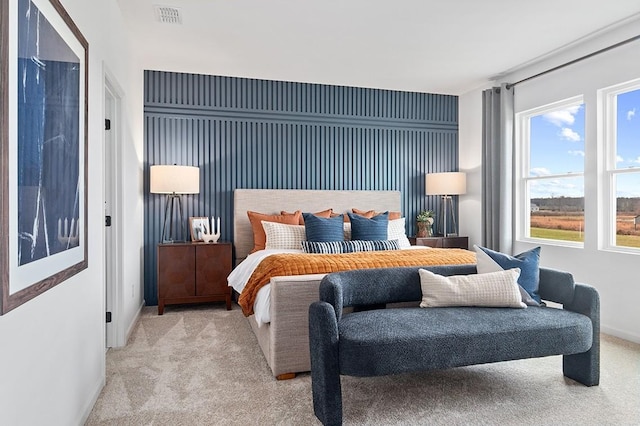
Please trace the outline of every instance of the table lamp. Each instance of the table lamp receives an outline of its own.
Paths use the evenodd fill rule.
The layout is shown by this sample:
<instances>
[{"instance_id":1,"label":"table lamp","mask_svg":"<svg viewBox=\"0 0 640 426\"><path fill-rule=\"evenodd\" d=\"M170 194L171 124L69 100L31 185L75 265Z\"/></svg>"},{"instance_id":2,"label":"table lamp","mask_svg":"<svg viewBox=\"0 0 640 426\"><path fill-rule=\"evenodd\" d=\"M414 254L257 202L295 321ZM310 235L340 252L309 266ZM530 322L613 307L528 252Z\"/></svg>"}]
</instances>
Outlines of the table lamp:
<instances>
[{"instance_id":1,"label":"table lamp","mask_svg":"<svg viewBox=\"0 0 640 426\"><path fill-rule=\"evenodd\" d=\"M457 225L452 200L452 195L460 195L466 193L466 174L463 172L444 172L442 173L431 173L426 175L426 195L441 195L442 199L441 208L442 208L443 236L457 236ZM453 232L448 232L447 222L449 213L451 216L451 220L453 227Z\"/></svg>"},{"instance_id":2,"label":"table lamp","mask_svg":"<svg viewBox=\"0 0 640 426\"><path fill-rule=\"evenodd\" d=\"M157 194L167 194L165 205L165 210L161 241L164 243L177 242L178 241L177 229L180 229L181 236L186 227L184 219L181 198L182 194L199 194L199 168L192 166L168 165L154 165L150 167L150 192ZM177 205L178 223L174 230L173 222L173 218ZM167 235L167 227L170 229Z\"/></svg>"}]
</instances>

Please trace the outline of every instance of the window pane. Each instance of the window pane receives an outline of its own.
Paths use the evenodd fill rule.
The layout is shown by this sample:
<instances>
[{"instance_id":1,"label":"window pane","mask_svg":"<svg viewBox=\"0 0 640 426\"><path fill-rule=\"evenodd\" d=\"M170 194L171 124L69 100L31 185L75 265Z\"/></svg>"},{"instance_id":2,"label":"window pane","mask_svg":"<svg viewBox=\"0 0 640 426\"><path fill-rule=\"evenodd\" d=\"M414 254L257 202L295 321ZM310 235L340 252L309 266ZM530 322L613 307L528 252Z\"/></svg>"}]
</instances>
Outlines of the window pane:
<instances>
[{"instance_id":1,"label":"window pane","mask_svg":"<svg viewBox=\"0 0 640 426\"><path fill-rule=\"evenodd\" d=\"M640 167L640 89L617 95L616 140L616 168Z\"/></svg>"},{"instance_id":2,"label":"window pane","mask_svg":"<svg viewBox=\"0 0 640 426\"><path fill-rule=\"evenodd\" d=\"M584 242L584 181L583 177L558 178L542 179L529 181L530 207L530 237L556 240Z\"/></svg>"},{"instance_id":3,"label":"window pane","mask_svg":"<svg viewBox=\"0 0 640 426\"><path fill-rule=\"evenodd\" d=\"M616 184L616 245L628 247L640 247L640 173L626 173L622 174L618 174L615 180Z\"/></svg>"},{"instance_id":4,"label":"window pane","mask_svg":"<svg viewBox=\"0 0 640 426\"><path fill-rule=\"evenodd\" d=\"M530 153L529 176L533 177L554 174L563 174L584 171L584 104L578 104L535 116L530 117Z\"/></svg>"}]
</instances>

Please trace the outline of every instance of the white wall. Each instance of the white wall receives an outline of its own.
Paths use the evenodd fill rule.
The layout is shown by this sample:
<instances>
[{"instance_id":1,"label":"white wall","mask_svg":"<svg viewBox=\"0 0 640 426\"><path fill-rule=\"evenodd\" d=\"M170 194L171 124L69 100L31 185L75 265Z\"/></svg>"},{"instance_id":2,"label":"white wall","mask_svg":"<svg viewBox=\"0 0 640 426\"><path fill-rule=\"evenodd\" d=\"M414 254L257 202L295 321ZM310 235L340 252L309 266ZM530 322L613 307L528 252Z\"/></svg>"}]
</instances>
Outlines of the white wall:
<instances>
[{"instance_id":1,"label":"white wall","mask_svg":"<svg viewBox=\"0 0 640 426\"><path fill-rule=\"evenodd\" d=\"M598 228L602 221L598 213L598 181L593 173L585 181L585 248L571 248L542 243L541 265L571 272L577 281L590 284L597 288L600 294L602 331L640 343L640 311L636 303L640 298L640 288L637 284L640 255L616 252L599 249ZM518 85L515 90L515 109L520 111L580 94L584 95L587 120L585 147L585 172L597 171L597 145L595 121L596 109L596 90L611 85L640 77L640 42L634 42L568 67ZM631 22L606 34L602 34L544 61L503 77L502 82L513 82L564 62L636 35L639 22ZM461 168L473 168L477 162L469 160L465 151L480 153L482 112L481 105L481 89L460 96L460 128ZM471 192L461 204L461 221L472 223L476 208L475 200L481 192ZM538 245L515 240L514 251L518 253Z\"/></svg>"},{"instance_id":2,"label":"white wall","mask_svg":"<svg viewBox=\"0 0 640 426\"><path fill-rule=\"evenodd\" d=\"M0 364L3 370L0 385L0 423L8 425L32 425L36 424L69 425L82 424L102 388L105 378L103 193L103 63L107 66L125 93L123 109L123 146L125 193L123 199L128 222L124 231L126 237L124 258L126 262L123 275L124 314L130 324L142 301L141 268L142 220L141 190L142 126L142 72L136 69L126 43L126 33L115 1L91 0L61 0L89 44L89 86L88 209L88 269L8 313L0 317Z\"/></svg>"},{"instance_id":3,"label":"white wall","mask_svg":"<svg viewBox=\"0 0 640 426\"><path fill-rule=\"evenodd\" d=\"M482 242L481 225L481 192L482 172L481 168L482 142L482 90L477 90L459 96L459 170L467 173L467 194L459 196L459 219L460 235L465 235L469 237L469 245L471 249L475 243L479 246Z\"/></svg>"}]
</instances>

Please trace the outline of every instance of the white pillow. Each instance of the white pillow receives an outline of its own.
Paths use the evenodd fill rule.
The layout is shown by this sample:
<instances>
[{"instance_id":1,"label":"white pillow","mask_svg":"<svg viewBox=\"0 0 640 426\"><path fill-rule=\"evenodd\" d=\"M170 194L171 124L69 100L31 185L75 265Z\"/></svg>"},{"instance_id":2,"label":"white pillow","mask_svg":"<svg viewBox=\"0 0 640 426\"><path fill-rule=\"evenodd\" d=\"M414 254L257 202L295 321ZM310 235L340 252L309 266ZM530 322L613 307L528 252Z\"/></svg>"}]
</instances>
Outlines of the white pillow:
<instances>
[{"instance_id":1,"label":"white pillow","mask_svg":"<svg viewBox=\"0 0 640 426\"><path fill-rule=\"evenodd\" d=\"M502 271L504 269L482 249L476 245L474 245L476 255L477 273L479 274ZM518 287L521 294L521 298L522 302L529 306L540 306L540 304L530 296L528 292L518 283Z\"/></svg>"},{"instance_id":2,"label":"white pillow","mask_svg":"<svg viewBox=\"0 0 640 426\"><path fill-rule=\"evenodd\" d=\"M412 246L408 239L406 235L405 224L405 218L401 218L388 221L388 240L398 240L399 246L401 248L406 248Z\"/></svg>"},{"instance_id":3,"label":"white pillow","mask_svg":"<svg viewBox=\"0 0 640 426\"><path fill-rule=\"evenodd\" d=\"M349 222L344 222L343 225L344 240L348 240L347 241L351 240L351 223Z\"/></svg>"},{"instance_id":4,"label":"white pillow","mask_svg":"<svg viewBox=\"0 0 640 426\"><path fill-rule=\"evenodd\" d=\"M273 222L261 221L266 237L265 249L301 249L301 241L306 241L305 229L304 225L290 225Z\"/></svg>"},{"instance_id":5,"label":"white pillow","mask_svg":"<svg viewBox=\"0 0 640 426\"><path fill-rule=\"evenodd\" d=\"M436 274L424 269L419 269L422 293L423 297L419 307L470 306L526 308L527 304L523 304L517 281L521 271L517 268L507 270L483 274L458 275L448 277Z\"/></svg>"}]
</instances>

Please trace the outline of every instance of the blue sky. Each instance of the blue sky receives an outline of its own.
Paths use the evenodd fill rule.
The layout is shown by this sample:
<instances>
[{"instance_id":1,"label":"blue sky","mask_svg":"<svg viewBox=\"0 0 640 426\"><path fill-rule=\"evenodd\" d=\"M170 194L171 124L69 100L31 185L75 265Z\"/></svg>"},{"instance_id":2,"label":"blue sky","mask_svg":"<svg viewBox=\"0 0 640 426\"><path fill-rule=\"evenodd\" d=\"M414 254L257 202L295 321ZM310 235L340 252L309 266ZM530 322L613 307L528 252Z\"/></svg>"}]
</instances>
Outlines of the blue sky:
<instances>
[{"instance_id":1,"label":"blue sky","mask_svg":"<svg viewBox=\"0 0 640 426\"><path fill-rule=\"evenodd\" d=\"M585 145L584 140L584 124L585 110L584 105L580 104L530 118L531 143L530 158L530 176L540 176L584 172ZM617 137L618 138L616 168L640 167L640 89L617 96ZM564 179L553 179L531 182L531 198L564 196L571 197L584 197L584 186L582 177ZM625 174L618 179L617 190L617 197L640 197L640 173L636 174Z\"/></svg>"}]
</instances>

